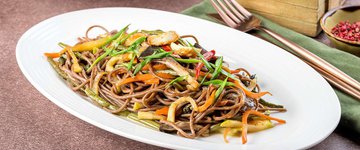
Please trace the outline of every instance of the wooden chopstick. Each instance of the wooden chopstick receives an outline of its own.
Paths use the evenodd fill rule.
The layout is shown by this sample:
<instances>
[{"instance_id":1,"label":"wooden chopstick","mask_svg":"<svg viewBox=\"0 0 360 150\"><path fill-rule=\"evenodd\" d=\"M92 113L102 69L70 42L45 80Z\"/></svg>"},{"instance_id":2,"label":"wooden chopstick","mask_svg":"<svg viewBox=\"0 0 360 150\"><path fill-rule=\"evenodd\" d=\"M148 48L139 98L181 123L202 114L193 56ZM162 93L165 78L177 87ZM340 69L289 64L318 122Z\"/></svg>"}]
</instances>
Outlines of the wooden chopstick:
<instances>
[{"instance_id":1,"label":"wooden chopstick","mask_svg":"<svg viewBox=\"0 0 360 150\"><path fill-rule=\"evenodd\" d=\"M331 74L327 72L321 68L307 61L302 59L303 61L312 67L318 72L322 75L322 77L326 79L330 84L347 93L352 96L358 100L360 100L360 92L349 85L345 82L339 79Z\"/></svg>"}]
</instances>

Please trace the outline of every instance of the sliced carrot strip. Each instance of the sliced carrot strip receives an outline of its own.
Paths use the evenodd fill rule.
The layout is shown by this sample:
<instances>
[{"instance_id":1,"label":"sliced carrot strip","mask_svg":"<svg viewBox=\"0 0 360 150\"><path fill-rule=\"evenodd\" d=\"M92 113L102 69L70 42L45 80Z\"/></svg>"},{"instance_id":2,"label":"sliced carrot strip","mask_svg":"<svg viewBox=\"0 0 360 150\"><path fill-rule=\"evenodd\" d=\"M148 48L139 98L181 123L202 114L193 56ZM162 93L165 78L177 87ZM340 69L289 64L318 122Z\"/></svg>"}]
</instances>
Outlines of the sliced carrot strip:
<instances>
[{"instance_id":1,"label":"sliced carrot strip","mask_svg":"<svg viewBox=\"0 0 360 150\"><path fill-rule=\"evenodd\" d=\"M127 84L132 82L141 81L147 84L154 84L159 83L159 79L154 76L150 74L138 74L134 77L130 77L120 81L117 84L116 82L116 87L118 87L122 85Z\"/></svg>"},{"instance_id":2,"label":"sliced carrot strip","mask_svg":"<svg viewBox=\"0 0 360 150\"><path fill-rule=\"evenodd\" d=\"M59 57L67 51L68 50L64 48L64 49L59 52L55 53L44 53L45 56L53 58L58 58Z\"/></svg>"},{"instance_id":3,"label":"sliced carrot strip","mask_svg":"<svg viewBox=\"0 0 360 150\"><path fill-rule=\"evenodd\" d=\"M156 75L162 78L168 79L172 79L176 77L175 76L168 73L164 73L159 72L155 73Z\"/></svg>"},{"instance_id":4,"label":"sliced carrot strip","mask_svg":"<svg viewBox=\"0 0 360 150\"><path fill-rule=\"evenodd\" d=\"M209 97L205 102L204 104L199 107L199 112L203 112L215 102L215 96L216 90L214 90Z\"/></svg>"},{"instance_id":5,"label":"sliced carrot strip","mask_svg":"<svg viewBox=\"0 0 360 150\"><path fill-rule=\"evenodd\" d=\"M170 69L164 64L156 64L151 67L155 70L165 70ZM146 65L141 69L144 70L149 70L150 64L148 64Z\"/></svg>"},{"instance_id":6,"label":"sliced carrot strip","mask_svg":"<svg viewBox=\"0 0 360 150\"><path fill-rule=\"evenodd\" d=\"M254 93L250 91L245 87L242 85L240 84L243 84L239 82L241 81L234 80L233 81L235 84L235 86L243 90L247 96L248 96L255 99L259 99L263 96L267 94L273 95L271 93L266 91L264 92Z\"/></svg>"},{"instance_id":7,"label":"sliced carrot strip","mask_svg":"<svg viewBox=\"0 0 360 150\"><path fill-rule=\"evenodd\" d=\"M279 122L281 124L287 123L285 122L287 121L280 119L268 116L262 113L255 110L248 110L246 111L245 111L242 117L242 142L244 145L247 141L247 132L248 126L247 121L250 114L256 115L266 119L273 120Z\"/></svg>"},{"instance_id":8,"label":"sliced carrot strip","mask_svg":"<svg viewBox=\"0 0 360 150\"><path fill-rule=\"evenodd\" d=\"M223 138L225 142L225 143L229 143L229 141L227 139L227 134L230 132L231 128L226 128L223 133Z\"/></svg>"},{"instance_id":9,"label":"sliced carrot strip","mask_svg":"<svg viewBox=\"0 0 360 150\"><path fill-rule=\"evenodd\" d=\"M146 84L159 84L160 80L158 78L155 78L151 79L142 81Z\"/></svg>"},{"instance_id":10,"label":"sliced carrot strip","mask_svg":"<svg viewBox=\"0 0 360 150\"><path fill-rule=\"evenodd\" d=\"M163 107L162 108L155 111L155 114L158 115L167 115L168 113L169 107L167 106Z\"/></svg>"}]
</instances>

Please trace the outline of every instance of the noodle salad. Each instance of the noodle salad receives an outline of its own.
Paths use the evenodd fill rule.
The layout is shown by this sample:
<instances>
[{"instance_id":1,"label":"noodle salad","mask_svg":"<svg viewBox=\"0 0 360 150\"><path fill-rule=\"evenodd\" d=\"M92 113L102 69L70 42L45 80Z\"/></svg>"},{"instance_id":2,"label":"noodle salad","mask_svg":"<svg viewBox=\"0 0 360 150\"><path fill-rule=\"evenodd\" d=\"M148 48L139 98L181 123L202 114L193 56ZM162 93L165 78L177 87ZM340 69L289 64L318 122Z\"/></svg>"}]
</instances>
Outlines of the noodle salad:
<instances>
[{"instance_id":1,"label":"noodle salad","mask_svg":"<svg viewBox=\"0 0 360 150\"><path fill-rule=\"evenodd\" d=\"M56 72L64 79L73 90L86 97L92 102L107 111L116 115L121 115L159 131L169 133L175 133L180 136L188 138L195 138L208 136L214 133L223 133L224 141L228 144L227 135L241 136L243 145L247 142L247 133L260 131L271 128L275 125L272 121L284 124L284 120L269 116L273 112L283 112L287 110L282 106L265 101L262 97L267 94L271 95L268 91L261 91L258 84L256 75L249 72L245 68L230 69L222 56L217 56L215 50L206 50L199 44L199 40L193 35L180 35L174 31L150 30L142 30L128 31L129 25L118 31L109 31L100 25L94 25L87 29L85 36L78 38L78 43L72 46L62 43L58 43L62 50L56 53L44 53L48 60ZM105 33L92 38L87 35L94 28L101 28Z\"/></svg>"}]
</instances>

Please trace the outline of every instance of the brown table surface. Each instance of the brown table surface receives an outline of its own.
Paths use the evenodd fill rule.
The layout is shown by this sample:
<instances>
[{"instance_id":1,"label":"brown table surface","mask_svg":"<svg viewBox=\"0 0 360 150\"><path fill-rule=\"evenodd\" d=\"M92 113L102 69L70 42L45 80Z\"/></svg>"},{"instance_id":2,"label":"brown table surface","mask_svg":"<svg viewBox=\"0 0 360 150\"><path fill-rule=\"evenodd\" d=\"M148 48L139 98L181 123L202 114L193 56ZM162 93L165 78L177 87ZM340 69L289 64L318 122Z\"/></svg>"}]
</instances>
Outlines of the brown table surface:
<instances>
[{"instance_id":1,"label":"brown table surface","mask_svg":"<svg viewBox=\"0 0 360 150\"><path fill-rule=\"evenodd\" d=\"M159 0L155 1L139 0L84 0L80 1L70 0L29 0L31 1L18 0L8 1L2 0L0 3L0 45L1 49L0 54L0 138L0 149L161 149L161 148L128 139L111 133L98 128L77 118L63 110L50 101L36 90L24 77L17 65L15 55L15 50L16 44L21 35L32 26L41 21L50 17L67 12L76 10L100 7L138 7L158 9L175 12L179 12L201 1L202 0L185 0L179 1ZM338 127L329 137L319 144L313 147L313 149L360 149L358 136L354 136L351 131ZM328 43L322 34L316 38L324 43ZM350 0L346 3L357 3L360 1L354 0Z\"/></svg>"}]
</instances>

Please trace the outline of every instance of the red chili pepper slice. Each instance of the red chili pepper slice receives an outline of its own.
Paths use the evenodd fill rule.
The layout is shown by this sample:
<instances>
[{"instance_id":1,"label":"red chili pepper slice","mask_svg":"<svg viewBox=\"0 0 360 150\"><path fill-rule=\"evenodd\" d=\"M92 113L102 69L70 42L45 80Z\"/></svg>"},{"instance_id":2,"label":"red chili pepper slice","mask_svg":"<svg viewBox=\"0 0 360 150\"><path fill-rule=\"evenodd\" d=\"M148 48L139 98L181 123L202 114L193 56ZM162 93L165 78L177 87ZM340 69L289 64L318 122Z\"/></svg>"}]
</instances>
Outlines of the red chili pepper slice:
<instances>
[{"instance_id":1,"label":"red chili pepper slice","mask_svg":"<svg viewBox=\"0 0 360 150\"><path fill-rule=\"evenodd\" d=\"M204 58L208 61L215 56L215 50L210 50L212 51L209 51L203 54ZM195 69L195 79L199 79L198 78L200 74L200 72L201 68L205 65L202 63L198 63Z\"/></svg>"},{"instance_id":2,"label":"red chili pepper slice","mask_svg":"<svg viewBox=\"0 0 360 150\"><path fill-rule=\"evenodd\" d=\"M171 51L171 47L168 45L163 45L162 48L166 51Z\"/></svg>"}]
</instances>

